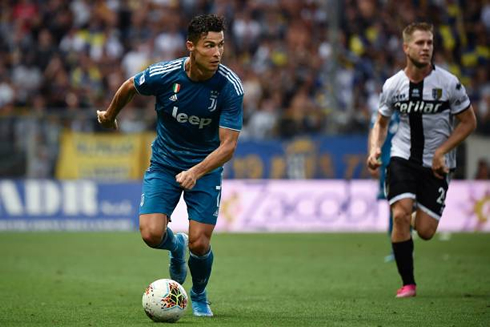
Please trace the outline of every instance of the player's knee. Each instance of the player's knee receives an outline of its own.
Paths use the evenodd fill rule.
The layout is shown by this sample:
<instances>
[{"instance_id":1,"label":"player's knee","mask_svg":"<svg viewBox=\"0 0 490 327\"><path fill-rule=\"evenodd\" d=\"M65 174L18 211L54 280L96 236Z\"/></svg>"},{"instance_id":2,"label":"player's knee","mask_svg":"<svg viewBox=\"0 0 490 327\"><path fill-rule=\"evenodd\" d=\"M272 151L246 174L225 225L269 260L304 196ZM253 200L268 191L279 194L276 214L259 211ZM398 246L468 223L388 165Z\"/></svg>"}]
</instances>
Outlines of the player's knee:
<instances>
[{"instance_id":1,"label":"player's knee","mask_svg":"<svg viewBox=\"0 0 490 327\"><path fill-rule=\"evenodd\" d=\"M160 230L149 228L144 226L140 226L140 230L141 236L143 240L147 245L151 247L155 247L159 245L160 244L162 240L162 236L163 236Z\"/></svg>"},{"instance_id":2,"label":"player's knee","mask_svg":"<svg viewBox=\"0 0 490 327\"><path fill-rule=\"evenodd\" d=\"M404 226L409 227L411 222L411 213L407 211L403 211L402 210L394 212L393 217L393 221L394 225L399 226Z\"/></svg>"},{"instance_id":3,"label":"player's knee","mask_svg":"<svg viewBox=\"0 0 490 327\"><path fill-rule=\"evenodd\" d=\"M419 229L418 228L417 233L420 238L424 240L428 240L432 239L435 234L435 229L427 228L423 228L425 229Z\"/></svg>"},{"instance_id":4,"label":"player's knee","mask_svg":"<svg viewBox=\"0 0 490 327\"><path fill-rule=\"evenodd\" d=\"M202 236L201 237L197 237L189 240L189 250L194 254L200 256L206 254L209 250L209 241L206 237Z\"/></svg>"}]
</instances>

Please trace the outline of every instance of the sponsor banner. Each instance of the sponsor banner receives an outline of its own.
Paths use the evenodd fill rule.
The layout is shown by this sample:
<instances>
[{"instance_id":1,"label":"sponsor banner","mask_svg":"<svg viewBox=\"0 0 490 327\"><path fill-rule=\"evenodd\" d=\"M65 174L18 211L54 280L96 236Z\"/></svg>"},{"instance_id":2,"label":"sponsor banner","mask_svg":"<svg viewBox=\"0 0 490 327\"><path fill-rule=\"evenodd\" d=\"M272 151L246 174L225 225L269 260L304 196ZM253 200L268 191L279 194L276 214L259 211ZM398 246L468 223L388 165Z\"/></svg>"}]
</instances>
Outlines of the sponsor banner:
<instances>
[{"instance_id":1,"label":"sponsor banner","mask_svg":"<svg viewBox=\"0 0 490 327\"><path fill-rule=\"evenodd\" d=\"M141 183L98 183L86 180L76 181L30 180L24 181L1 180L0 185L0 230L68 230L72 231L83 230L135 230L138 226L138 201L141 191Z\"/></svg>"},{"instance_id":2,"label":"sponsor banner","mask_svg":"<svg viewBox=\"0 0 490 327\"><path fill-rule=\"evenodd\" d=\"M286 141L277 140L261 141L239 140L239 144L232 160L225 165L224 177L230 179L350 179L369 178L365 163L367 140L365 136L325 136L323 137L305 137L297 138ZM152 132L130 134L102 133L93 134L65 132L62 137L60 152L56 173L56 179L82 179L115 180L119 181L141 179L148 165L151 154L151 143L157 135Z\"/></svg>"},{"instance_id":3,"label":"sponsor banner","mask_svg":"<svg viewBox=\"0 0 490 327\"><path fill-rule=\"evenodd\" d=\"M377 182L370 180L357 180L353 181L333 180L287 181L283 180L224 180L220 214L215 232L383 232L387 230L389 209L386 201L376 201ZM105 183L85 180L75 181L30 180L25 181L2 180L0 184L0 230L138 230L138 212L141 190L141 182ZM466 232L481 231L490 232L490 182L453 181L449 188L445 209L438 231L449 232ZM186 206L181 200L172 216L171 228L177 231L186 231L188 227Z\"/></svg>"},{"instance_id":4,"label":"sponsor banner","mask_svg":"<svg viewBox=\"0 0 490 327\"><path fill-rule=\"evenodd\" d=\"M224 177L236 179L355 179L370 177L366 165L366 156L367 140L366 136L325 136L323 137L305 137L297 138L286 141L275 140L261 141L240 140L232 160L225 165Z\"/></svg>"},{"instance_id":5,"label":"sponsor banner","mask_svg":"<svg viewBox=\"0 0 490 327\"><path fill-rule=\"evenodd\" d=\"M56 178L63 180L66 179L86 179L109 180L136 180L141 179L148 165L151 140L155 135L151 133L119 134L90 134L84 133L64 132L61 138L60 155L57 163L56 174Z\"/></svg>"},{"instance_id":6,"label":"sponsor banner","mask_svg":"<svg viewBox=\"0 0 490 327\"><path fill-rule=\"evenodd\" d=\"M385 231L388 224L388 206L386 202L376 202L376 185L371 181L354 181L348 182L340 180L318 181L283 181L259 181L253 182L233 181L223 186L223 195L219 221L217 226L218 230L238 232L244 231L251 232L278 232L357 231Z\"/></svg>"}]
</instances>

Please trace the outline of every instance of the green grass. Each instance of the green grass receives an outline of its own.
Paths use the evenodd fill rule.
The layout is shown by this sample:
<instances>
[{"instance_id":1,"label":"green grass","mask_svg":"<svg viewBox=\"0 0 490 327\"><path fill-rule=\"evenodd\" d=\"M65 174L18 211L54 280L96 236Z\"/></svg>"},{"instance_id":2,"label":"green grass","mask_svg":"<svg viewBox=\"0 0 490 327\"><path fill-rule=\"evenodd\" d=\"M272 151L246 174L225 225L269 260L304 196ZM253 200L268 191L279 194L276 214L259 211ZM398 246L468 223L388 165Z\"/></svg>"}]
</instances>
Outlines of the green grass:
<instances>
[{"instance_id":1,"label":"green grass","mask_svg":"<svg viewBox=\"0 0 490 327\"><path fill-rule=\"evenodd\" d=\"M453 234L449 241L441 241L437 236L430 242L415 240L415 260L418 297L410 299L394 299L394 293L400 284L395 264L382 262L389 246L387 236L380 234L218 234L212 239L215 258L212 277L208 289L215 318L195 318L188 309L178 325L250 326L490 326L490 234ZM0 233L0 326L156 326L144 313L141 304L143 289L154 280L168 277L166 252L146 248L137 233ZM189 290L190 280L183 285Z\"/></svg>"}]
</instances>

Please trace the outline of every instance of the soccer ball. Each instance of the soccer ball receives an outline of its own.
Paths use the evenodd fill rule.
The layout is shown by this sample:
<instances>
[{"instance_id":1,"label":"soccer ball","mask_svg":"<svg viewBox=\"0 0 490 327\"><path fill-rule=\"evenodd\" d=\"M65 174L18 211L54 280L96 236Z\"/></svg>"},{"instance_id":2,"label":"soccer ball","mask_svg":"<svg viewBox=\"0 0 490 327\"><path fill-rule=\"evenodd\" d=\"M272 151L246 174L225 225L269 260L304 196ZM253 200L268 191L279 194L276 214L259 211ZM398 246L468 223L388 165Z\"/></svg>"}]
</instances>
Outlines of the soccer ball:
<instances>
[{"instance_id":1,"label":"soccer ball","mask_svg":"<svg viewBox=\"0 0 490 327\"><path fill-rule=\"evenodd\" d=\"M156 322L177 322L183 315L188 303L188 297L184 288L176 281L169 279L160 279L155 281L148 286L143 294L142 300L142 304L145 312L149 318Z\"/></svg>"}]
</instances>

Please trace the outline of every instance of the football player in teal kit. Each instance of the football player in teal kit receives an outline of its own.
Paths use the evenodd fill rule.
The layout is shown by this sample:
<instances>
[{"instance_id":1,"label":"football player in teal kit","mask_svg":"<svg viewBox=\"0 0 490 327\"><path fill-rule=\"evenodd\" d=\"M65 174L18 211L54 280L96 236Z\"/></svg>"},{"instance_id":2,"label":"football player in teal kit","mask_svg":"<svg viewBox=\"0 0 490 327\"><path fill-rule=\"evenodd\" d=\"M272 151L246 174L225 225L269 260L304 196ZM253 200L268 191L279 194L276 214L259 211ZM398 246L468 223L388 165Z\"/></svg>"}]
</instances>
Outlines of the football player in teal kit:
<instances>
[{"instance_id":1,"label":"football player in teal kit","mask_svg":"<svg viewBox=\"0 0 490 327\"><path fill-rule=\"evenodd\" d=\"M139 219L142 238L152 248L168 250L170 258L170 277L183 285L187 275L186 252L188 246L190 253L188 263L192 279L191 297L193 312L195 316L212 316L206 292L206 288L211 272L213 257L210 241L219 211L223 165L232 158L242 125L243 87L237 75L221 63L224 47L224 20L214 15L202 15L194 18L189 25L186 45L190 56L171 61L156 63L124 82L115 95L107 110L97 112L99 122L104 127L117 129L116 115L137 94L156 96L155 109L157 113L157 136L152 145L151 163L144 177ZM189 237L184 233L174 234L167 226L182 193L186 203L189 221Z\"/></svg>"}]
</instances>

